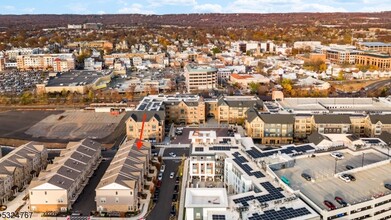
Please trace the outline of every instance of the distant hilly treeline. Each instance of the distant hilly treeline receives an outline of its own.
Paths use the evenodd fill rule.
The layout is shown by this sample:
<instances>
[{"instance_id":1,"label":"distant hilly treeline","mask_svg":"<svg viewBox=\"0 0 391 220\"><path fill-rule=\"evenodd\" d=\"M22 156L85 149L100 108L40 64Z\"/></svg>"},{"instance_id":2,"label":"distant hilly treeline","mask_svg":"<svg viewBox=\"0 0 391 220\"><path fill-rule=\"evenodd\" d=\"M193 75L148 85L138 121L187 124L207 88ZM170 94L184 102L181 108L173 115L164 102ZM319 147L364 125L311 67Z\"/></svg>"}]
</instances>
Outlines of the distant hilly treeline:
<instances>
[{"instance_id":1,"label":"distant hilly treeline","mask_svg":"<svg viewBox=\"0 0 391 220\"><path fill-rule=\"evenodd\" d=\"M179 14L157 15L123 14L93 15L0 15L0 27L4 28L31 29L61 27L65 27L69 24L98 23L102 23L106 26L135 26L154 27L164 25L173 25L187 27L187 26L198 27L229 27L238 28L261 27L274 27L272 26L284 27L294 25L341 25L342 27L365 28L372 27L387 28L391 28L391 11L386 12L368 13L282 13L260 14L252 14L248 13L242 14Z\"/></svg>"}]
</instances>

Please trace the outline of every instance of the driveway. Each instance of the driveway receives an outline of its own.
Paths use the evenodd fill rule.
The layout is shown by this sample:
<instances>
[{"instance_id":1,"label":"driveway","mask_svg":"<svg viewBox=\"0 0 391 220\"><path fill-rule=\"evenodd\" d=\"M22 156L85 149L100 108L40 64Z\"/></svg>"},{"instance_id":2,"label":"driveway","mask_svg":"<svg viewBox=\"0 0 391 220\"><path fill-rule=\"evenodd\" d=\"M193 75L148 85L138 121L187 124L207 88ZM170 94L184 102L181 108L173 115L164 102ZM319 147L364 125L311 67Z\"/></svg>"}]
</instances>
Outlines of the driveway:
<instances>
[{"instance_id":1,"label":"driveway","mask_svg":"<svg viewBox=\"0 0 391 220\"><path fill-rule=\"evenodd\" d=\"M164 164L166 165L164 174L163 175L162 184L160 190L159 199L153 209L147 217L147 220L155 220L170 219L170 213L172 202L172 196L174 193L175 182L175 178L171 179L169 178L170 172L175 172L177 171L180 164L180 160L164 160ZM178 197L179 199L179 194Z\"/></svg>"}]
</instances>

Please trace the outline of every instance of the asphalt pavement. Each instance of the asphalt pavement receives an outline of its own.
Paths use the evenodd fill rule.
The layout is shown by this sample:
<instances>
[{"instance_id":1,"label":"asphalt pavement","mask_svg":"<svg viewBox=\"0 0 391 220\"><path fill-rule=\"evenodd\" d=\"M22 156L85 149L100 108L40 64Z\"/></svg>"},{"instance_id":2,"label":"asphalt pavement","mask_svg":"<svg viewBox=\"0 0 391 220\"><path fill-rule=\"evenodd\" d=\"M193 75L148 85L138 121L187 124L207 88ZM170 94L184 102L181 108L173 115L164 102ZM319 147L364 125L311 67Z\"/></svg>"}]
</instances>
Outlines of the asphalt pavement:
<instances>
[{"instance_id":1,"label":"asphalt pavement","mask_svg":"<svg viewBox=\"0 0 391 220\"><path fill-rule=\"evenodd\" d=\"M73 203L72 210L75 211L80 211L83 215L84 216L89 216L91 211L96 211L96 207L95 196L96 195L95 190L101 179L108 167L111 161L111 158L110 160L102 161L85 187L74 204ZM110 151L103 151L108 153L112 151Z\"/></svg>"},{"instance_id":2,"label":"asphalt pavement","mask_svg":"<svg viewBox=\"0 0 391 220\"><path fill-rule=\"evenodd\" d=\"M159 199L153 209L147 217L146 219L149 220L166 220L170 219L170 214L172 203L172 197L174 193L175 182L175 178L169 179L170 172L177 172L178 168L180 164L180 160L179 159L177 160L163 160L166 167L165 168L165 172L164 172L161 186L160 190ZM178 197L179 199L179 194Z\"/></svg>"},{"instance_id":3,"label":"asphalt pavement","mask_svg":"<svg viewBox=\"0 0 391 220\"><path fill-rule=\"evenodd\" d=\"M163 157L172 157L168 154L172 152L174 152L172 153L176 154L177 159L178 158L181 158L184 154L187 158L189 155L189 148L171 148L169 147L165 148L164 152Z\"/></svg>"}]
</instances>

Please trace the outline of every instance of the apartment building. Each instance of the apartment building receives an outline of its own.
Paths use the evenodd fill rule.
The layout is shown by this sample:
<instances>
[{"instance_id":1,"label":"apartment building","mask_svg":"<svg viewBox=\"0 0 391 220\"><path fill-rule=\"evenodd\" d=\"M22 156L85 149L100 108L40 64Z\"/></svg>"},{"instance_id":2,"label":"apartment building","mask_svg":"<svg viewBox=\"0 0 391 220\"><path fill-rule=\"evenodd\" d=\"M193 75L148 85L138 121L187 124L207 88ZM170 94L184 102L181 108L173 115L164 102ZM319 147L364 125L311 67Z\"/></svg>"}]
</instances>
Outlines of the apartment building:
<instances>
[{"instance_id":1,"label":"apartment building","mask_svg":"<svg viewBox=\"0 0 391 220\"><path fill-rule=\"evenodd\" d=\"M47 163L48 152L44 146L37 144L33 142L30 142L15 149L0 159L0 203L3 204L7 202L10 197L14 195L17 191L22 189L28 185L32 179L32 178L36 176L46 167Z\"/></svg>"},{"instance_id":2,"label":"apartment building","mask_svg":"<svg viewBox=\"0 0 391 220\"><path fill-rule=\"evenodd\" d=\"M165 121L169 123L186 124L201 124L205 123L206 112L205 111L206 106L205 102L203 98L197 95L179 94L174 95L150 95L144 98L136 108L137 111L161 111L165 112Z\"/></svg>"},{"instance_id":3,"label":"apartment building","mask_svg":"<svg viewBox=\"0 0 391 220\"><path fill-rule=\"evenodd\" d=\"M239 74L233 73L235 74L231 74L229 78L231 84L237 84L241 86L241 88L246 89L250 89L250 85L251 83L262 84L266 84L270 83L270 79L260 74Z\"/></svg>"},{"instance_id":4,"label":"apartment building","mask_svg":"<svg viewBox=\"0 0 391 220\"><path fill-rule=\"evenodd\" d=\"M51 70L59 72L62 72L70 70L75 69L75 60L72 54L33 54L29 55L25 55L17 56L16 61L17 59L17 66L18 70Z\"/></svg>"},{"instance_id":5,"label":"apartment building","mask_svg":"<svg viewBox=\"0 0 391 220\"><path fill-rule=\"evenodd\" d=\"M5 70L5 57L4 59L1 55L0 57L0 72Z\"/></svg>"},{"instance_id":6,"label":"apartment building","mask_svg":"<svg viewBox=\"0 0 391 220\"><path fill-rule=\"evenodd\" d=\"M365 128L364 130L365 136L369 137L373 137L381 135L382 132L386 132L391 133L391 115L368 115L365 119Z\"/></svg>"},{"instance_id":7,"label":"apartment building","mask_svg":"<svg viewBox=\"0 0 391 220\"><path fill-rule=\"evenodd\" d=\"M42 171L37 178L32 181L28 191L29 195L29 205L30 211L37 212L65 212L71 209L73 203L75 202L100 162L101 156L101 145L98 143L89 139L85 139L78 142L70 142L65 149L61 151L60 156L55 158L52 164L48 165L45 171Z\"/></svg>"},{"instance_id":8,"label":"apartment building","mask_svg":"<svg viewBox=\"0 0 391 220\"><path fill-rule=\"evenodd\" d=\"M364 53L356 56L356 64L360 65L369 66L374 66L378 68L379 70L384 71L390 71L391 69L391 57L389 54L379 53Z\"/></svg>"},{"instance_id":9,"label":"apartment building","mask_svg":"<svg viewBox=\"0 0 391 220\"><path fill-rule=\"evenodd\" d=\"M307 137L312 133L313 129L313 125L312 123L313 119L313 115L308 114L300 114L294 116L295 120L294 127L294 137L299 139L303 139Z\"/></svg>"},{"instance_id":10,"label":"apartment building","mask_svg":"<svg viewBox=\"0 0 391 220\"><path fill-rule=\"evenodd\" d=\"M143 129L142 140L148 140L152 142L156 142L158 143L162 142L164 138L165 120L165 115L164 111L133 111L129 117L126 122L126 132L128 139L135 139L140 138L140 134L143 126ZM143 125L144 123L144 128Z\"/></svg>"},{"instance_id":11,"label":"apartment building","mask_svg":"<svg viewBox=\"0 0 391 220\"><path fill-rule=\"evenodd\" d=\"M217 86L217 69L212 67L206 66L198 66L190 64L189 64L185 66L184 71L184 75L186 79L186 84L187 92L194 92L198 91L215 89Z\"/></svg>"},{"instance_id":12,"label":"apartment building","mask_svg":"<svg viewBox=\"0 0 391 220\"><path fill-rule=\"evenodd\" d=\"M313 125L313 129L319 133L322 134L346 134L351 132L351 123L349 115L314 115L312 123Z\"/></svg>"},{"instance_id":13,"label":"apartment building","mask_svg":"<svg viewBox=\"0 0 391 220\"><path fill-rule=\"evenodd\" d=\"M326 55L326 59L327 59L332 63L342 64L345 63L354 64L356 59L356 56L363 52L356 50L356 46L346 45L340 45L332 44L329 46L318 46L316 47L316 51Z\"/></svg>"},{"instance_id":14,"label":"apartment building","mask_svg":"<svg viewBox=\"0 0 391 220\"><path fill-rule=\"evenodd\" d=\"M105 173L96 189L96 195L95 200L97 204L97 212L131 212L139 210L138 204L140 203L139 192L143 191L146 180L145 176L148 175L150 166L151 145L147 142L143 142L143 147L139 150L136 145L136 139L128 141L121 145Z\"/></svg>"},{"instance_id":15,"label":"apartment building","mask_svg":"<svg viewBox=\"0 0 391 220\"><path fill-rule=\"evenodd\" d=\"M356 45L358 49L366 51L378 51L378 52L391 54L391 43L375 42L357 42Z\"/></svg>"},{"instance_id":16,"label":"apartment building","mask_svg":"<svg viewBox=\"0 0 391 220\"><path fill-rule=\"evenodd\" d=\"M260 139L262 144L288 144L293 142L294 128L295 119L293 115L287 114L274 115L272 114L261 114L256 110L252 108L247 111L247 119L245 123L246 134L254 139Z\"/></svg>"},{"instance_id":17,"label":"apartment building","mask_svg":"<svg viewBox=\"0 0 391 220\"><path fill-rule=\"evenodd\" d=\"M361 137L365 136L366 116L367 117L366 115L351 115L349 116L351 124L351 128L350 132L355 135Z\"/></svg>"},{"instance_id":18,"label":"apartment building","mask_svg":"<svg viewBox=\"0 0 391 220\"><path fill-rule=\"evenodd\" d=\"M256 96L220 96L217 100L217 111L215 117L218 123L243 124L246 118L246 112L251 108L258 110L263 110L263 102ZM207 108L212 108L212 102L207 102L208 105L211 105Z\"/></svg>"}]
</instances>

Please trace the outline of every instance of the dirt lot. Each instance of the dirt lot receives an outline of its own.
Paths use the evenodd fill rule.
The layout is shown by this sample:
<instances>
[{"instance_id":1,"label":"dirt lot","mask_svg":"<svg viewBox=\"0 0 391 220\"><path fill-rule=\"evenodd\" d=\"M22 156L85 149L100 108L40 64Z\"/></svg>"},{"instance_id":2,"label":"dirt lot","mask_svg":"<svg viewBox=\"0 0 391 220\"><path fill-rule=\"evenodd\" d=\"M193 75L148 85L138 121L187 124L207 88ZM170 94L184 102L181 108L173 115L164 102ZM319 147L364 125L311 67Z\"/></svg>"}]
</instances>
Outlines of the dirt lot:
<instances>
[{"instance_id":1,"label":"dirt lot","mask_svg":"<svg viewBox=\"0 0 391 220\"><path fill-rule=\"evenodd\" d=\"M53 114L59 114L64 111L34 111L36 110L31 111L25 110L27 111L6 111L0 112L0 137L4 138L27 139L31 137L24 132L38 122L49 116Z\"/></svg>"},{"instance_id":2,"label":"dirt lot","mask_svg":"<svg viewBox=\"0 0 391 220\"><path fill-rule=\"evenodd\" d=\"M377 80L364 80L366 81L359 80L361 81L355 80L351 80L353 81L346 81L330 82L330 84L336 88L338 90L349 92L359 91L360 89L365 87L373 83L379 81Z\"/></svg>"}]
</instances>

